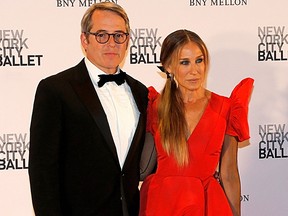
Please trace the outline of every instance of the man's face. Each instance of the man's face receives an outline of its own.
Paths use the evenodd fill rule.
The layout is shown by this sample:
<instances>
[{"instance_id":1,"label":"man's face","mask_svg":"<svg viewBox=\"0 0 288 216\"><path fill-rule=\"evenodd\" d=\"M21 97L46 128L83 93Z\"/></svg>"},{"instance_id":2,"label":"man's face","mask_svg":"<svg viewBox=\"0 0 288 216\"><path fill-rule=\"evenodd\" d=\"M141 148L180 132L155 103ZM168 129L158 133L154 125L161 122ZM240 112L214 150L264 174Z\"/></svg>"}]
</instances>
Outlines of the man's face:
<instances>
[{"instance_id":1,"label":"man's face","mask_svg":"<svg viewBox=\"0 0 288 216\"><path fill-rule=\"evenodd\" d=\"M116 72L117 68L124 58L127 49L129 38L122 44L119 44L115 42L112 34L106 44L102 44L97 42L94 35L88 34L87 39L83 32L81 35L81 42L83 47L86 52L87 58L97 67L101 70L109 74L112 74ZM93 26L90 32L110 33L116 33L120 32L127 33L124 19L115 13L108 11L96 11L92 14L92 20Z\"/></svg>"}]
</instances>

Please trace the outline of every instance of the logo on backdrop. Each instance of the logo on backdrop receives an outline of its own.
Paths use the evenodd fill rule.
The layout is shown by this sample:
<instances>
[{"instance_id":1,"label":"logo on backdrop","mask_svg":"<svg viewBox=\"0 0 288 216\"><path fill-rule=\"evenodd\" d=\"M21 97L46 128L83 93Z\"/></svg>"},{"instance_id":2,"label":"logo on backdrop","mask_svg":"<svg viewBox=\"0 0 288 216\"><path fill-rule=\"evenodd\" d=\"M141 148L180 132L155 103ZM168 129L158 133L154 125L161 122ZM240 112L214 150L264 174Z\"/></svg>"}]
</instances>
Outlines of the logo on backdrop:
<instances>
[{"instance_id":1,"label":"logo on backdrop","mask_svg":"<svg viewBox=\"0 0 288 216\"><path fill-rule=\"evenodd\" d=\"M29 146L30 142L28 141L27 140L27 133L14 134L10 133L12 134L1 134L0 137L0 171L3 170L11 170L28 169L28 158Z\"/></svg>"},{"instance_id":2,"label":"logo on backdrop","mask_svg":"<svg viewBox=\"0 0 288 216\"><path fill-rule=\"evenodd\" d=\"M190 6L222 6L244 6L248 5L248 0L208 0L210 1L204 0L189 0Z\"/></svg>"},{"instance_id":3,"label":"logo on backdrop","mask_svg":"<svg viewBox=\"0 0 288 216\"><path fill-rule=\"evenodd\" d=\"M112 2L116 4L117 4L117 0L86 0L56 0L56 6L59 7L89 7L95 3L106 2Z\"/></svg>"},{"instance_id":4,"label":"logo on backdrop","mask_svg":"<svg viewBox=\"0 0 288 216\"><path fill-rule=\"evenodd\" d=\"M288 158L288 132L286 128L287 124L268 124L266 125L259 125L259 139L260 137L259 146L259 159L283 159Z\"/></svg>"},{"instance_id":5,"label":"logo on backdrop","mask_svg":"<svg viewBox=\"0 0 288 216\"><path fill-rule=\"evenodd\" d=\"M243 202L249 202L250 201L249 194L242 194L240 197L240 201Z\"/></svg>"},{"instance_id":6,"label":"logo on backdrop","mask_svg":"<svg viewBox=\"0 0 288 216\"><path fill-rule=\"evenodd\" d=\"M158 35L158 28L139 28L135 29L131 29L130 36L130 64L151 64L160 63L160 52L162 44L161 40L162 38L163 37Z\"/></svg>"},{"instance_id":7,"label":"logo on backdrop","mask_svg":"<svg viewBox=\"0 0 288 216\"><path fill-rule=\"evenodd\" d=\"M258 50L258 61L287 61L288 59L288 34L286 33L285 26L264 26L262 27L258 27L258 35L259 39Z\"/></svg>"},{"instance_id":8,"label":"logo on backdrop","mask_svg":"<svg viewBox=\"0 0 288 216\"><path fill-rule=\"evenodd\" d=\"M43 55L35 54L24 54L25 50L29 50L28 42L28 38L24 36L24 30L15 29L5 30L1 30L0 28L0 66L4 67L11 66L40 66Z\"/></svg>"}]
</instances>

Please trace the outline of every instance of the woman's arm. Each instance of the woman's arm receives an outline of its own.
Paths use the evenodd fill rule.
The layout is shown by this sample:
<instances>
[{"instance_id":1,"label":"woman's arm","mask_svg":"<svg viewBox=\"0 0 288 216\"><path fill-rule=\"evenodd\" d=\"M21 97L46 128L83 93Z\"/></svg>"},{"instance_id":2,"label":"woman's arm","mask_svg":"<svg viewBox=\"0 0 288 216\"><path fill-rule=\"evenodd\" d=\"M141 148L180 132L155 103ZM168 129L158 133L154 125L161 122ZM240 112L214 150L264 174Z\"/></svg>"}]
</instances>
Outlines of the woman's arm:
<instances>
[{"instance_id":1,"label":"woman's arm","mask_svg":"<svg viewBox=\"0 0 288 216\"><path fill-rule=\"evenodd\" d=\"M235 137L229 135L225 135L224 143L223 146L221 154L220 167L220 178L222 186L223 187L227 197L232 210L234 216L240 216L241 214L240 200L241 192L240 176L239 176L237 159L238 149L238 143Z\"/></svg>"}]
</instances>

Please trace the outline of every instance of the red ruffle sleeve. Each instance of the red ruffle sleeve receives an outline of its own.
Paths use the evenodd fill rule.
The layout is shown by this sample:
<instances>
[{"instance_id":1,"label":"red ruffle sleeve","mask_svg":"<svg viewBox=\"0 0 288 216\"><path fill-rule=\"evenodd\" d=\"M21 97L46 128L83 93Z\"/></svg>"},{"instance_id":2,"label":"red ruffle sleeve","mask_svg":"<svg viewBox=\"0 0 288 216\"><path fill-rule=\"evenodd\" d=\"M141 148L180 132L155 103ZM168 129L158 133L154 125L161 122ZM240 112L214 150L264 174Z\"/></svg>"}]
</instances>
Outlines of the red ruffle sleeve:
<instances>
[{"instance_id":1,"label":"red ruffle sleeve","mask_svg":"<svg viewBox=\"0 0 288 216\"><path fill-rule=\"evenodd\" d=\"M241 142L250 138L248 119L248 106L250 98L250 97L253 87L254 80L251 78L245 78L235 87L230 96L231 105L227 128L226 133L227 134L237 137L238 141L240 141Z\"/></svg>"},{"instance_id":2,"label":"red ruffle sleeve","mask_svg":"<svg viewBox=\"0 0 288 216\"><path fill-rule=\"evenodd\" d=\"M150 86L151 87L148 87L149 92L148 95L149 102L148 100L147 114L147 118L146 131L152 133L153 135L155 131L155 127L157 122L157 108L156 101L159 96L159 94L155 89L154 87Z\"/></svg>"}]
</instances>

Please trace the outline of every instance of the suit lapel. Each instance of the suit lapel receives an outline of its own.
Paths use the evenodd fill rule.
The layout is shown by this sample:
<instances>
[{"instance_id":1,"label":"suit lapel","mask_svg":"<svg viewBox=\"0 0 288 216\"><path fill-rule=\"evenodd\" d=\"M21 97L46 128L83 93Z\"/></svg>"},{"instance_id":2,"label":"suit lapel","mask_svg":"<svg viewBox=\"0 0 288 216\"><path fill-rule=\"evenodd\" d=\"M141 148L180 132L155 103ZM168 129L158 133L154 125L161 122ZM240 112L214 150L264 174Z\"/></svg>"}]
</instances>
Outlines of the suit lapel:
<instances>
[{"instance_id":1,"label":"suit lapel","mask_svg":"<svg viewBox=\"0 0 288 216\"><path fill-rule=\"evenodd\" d=\"M90 78L86 67L83 59L75 68L75 77L71 80L71 84L73 88L79 97L82 102L87 108L89 112L94 120L106 141L108 146L112 153L116 162L120 165L118 158L115 144L113 140L108 121L104 110ZM135 102L140 113L138 122L127 157L126 158L123 168L128 165L132 161L135 154L138 150L141 142L142 136L145 131L146 123L145 125L146 113L146 108L145 104L147 103L146 98L142 96L143 92L141 92L139 85L140 84L127 74L126 82L130 86Z\"/></svg>"},{"instance_id":2,"label":"suit lapel","mask_svg":"<svg viewBox=\"0 0 288 216\"><path fill-rule=\"evenodd\" d=\"M87 69L83 59L75 68L75 72L76 76L71 82L73 88L79 97L82 102L87 108L89 112L94 120L106 141L117 163L119 164L119 162L115 145L112 136L106 115L98 96L95 90L92 82L89 76Z\"/></svg>"},{"instance_id":3,"label":"suit lapel","mask_svg":"<svg viewBox=\"0 0 288 216\"><path fill-rule=\"evenodd\" d=\"M137 82L130 76L126 74L126 81L129 86L130 86L131 90L132 93L138 109L140 113L141 114L145 114L146 116L146 107L148 107L144 104L147 104L147 97L146 99L143 95L143 92L141 92L140 84Z\"/></svg>"},{"instance_id":4,"label":"suit lapel","mask_svg":"<svg viewBox=\"0 0 288 216\"><path fill-rule=\"evenodd\" d=\"M139 118L138 124L133 137L128 153L123 166L123 169L131 163L133 163L133 157L138 153L139 149L139 145L143 136L142 136L145 131L146 127L146 120L145 122L146 116L146 108L145 104L148 103L144 101L145 97L143 96L139 86L139 83L134 80L133 78L128 75L126 75L126 81L129 86L130 86L131 90L133 96L138 109L140 113Z\"/></svg>"}]
</instances>

